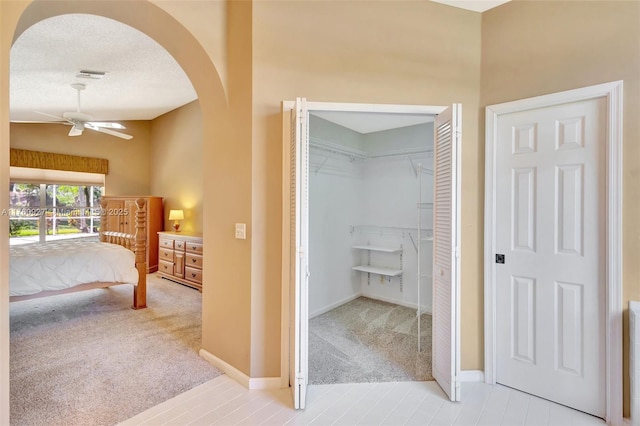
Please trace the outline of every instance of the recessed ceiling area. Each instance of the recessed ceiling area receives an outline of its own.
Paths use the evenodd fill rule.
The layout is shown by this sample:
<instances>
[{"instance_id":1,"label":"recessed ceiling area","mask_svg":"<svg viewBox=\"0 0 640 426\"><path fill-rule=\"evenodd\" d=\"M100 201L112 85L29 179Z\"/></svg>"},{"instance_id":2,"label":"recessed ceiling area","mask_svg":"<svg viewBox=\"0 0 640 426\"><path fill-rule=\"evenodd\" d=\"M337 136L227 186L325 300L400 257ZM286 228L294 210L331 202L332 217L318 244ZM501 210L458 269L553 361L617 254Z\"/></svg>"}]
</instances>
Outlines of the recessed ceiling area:
<instances>
[{"instance_id":1,"label":"recessed ceiling area","mask_svg":"<svg viewBox=\"0 0 640 426\"><path fill-rule=\"evenodd\" d=\"M355 131L359 133L364 134L427 123L434 122L434 116L422 114L388 113L362 112L326 111L310 111L309 114L326 120Z\"/></svg>"},{"instance_id":2,"label":"recessed ceiling area","mask_svg":"<svg viewBox=\"0 0 640 426\"><path fill-rule=\"evenodd\" d=\"M511 0L432 0L432 1L443 4L464 9L471 10L477 12L483 12L508 2Z\"/></svg>"},{"instance_id":3,"label":"recessed ceiling area","mask_svg":"<svg viewBox=\"0 0 640 426\"><path fill-rule=\"evenodd\" d=\"M28 28L15 42L11 49L10 64L10 120L15 121L52 121L53 119L37 113L41 112L57 116L77 110L77 93L70 85L76 83L85 83L87 88L81 94L81 111L91 115L96 120L150 120L197 99L197 95L189 79L176 61L163 47L143 33L127 25L108 18L85 14L66 14L43 20ZM103 78L97 79L78 76L81 70L106 72Z\"/></svg>"}]
</instances>

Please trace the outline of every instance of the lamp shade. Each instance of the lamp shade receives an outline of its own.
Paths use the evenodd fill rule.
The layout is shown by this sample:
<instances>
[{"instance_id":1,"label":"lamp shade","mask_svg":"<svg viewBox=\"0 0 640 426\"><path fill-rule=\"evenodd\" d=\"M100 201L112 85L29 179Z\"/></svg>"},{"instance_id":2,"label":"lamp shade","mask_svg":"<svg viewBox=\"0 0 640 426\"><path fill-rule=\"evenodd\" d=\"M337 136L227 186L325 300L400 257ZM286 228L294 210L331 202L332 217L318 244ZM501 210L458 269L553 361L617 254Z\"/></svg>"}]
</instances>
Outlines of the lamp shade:
<instances>
[{"instance_id":1,"label":"lamp shade","mask_svg":"<svg viewBox=\"0 0 640 426\"><path fill-rule=\"evenodd\" d=\"M170 210L169 216L169 220L182 220L184 219L184 215L183 210Z\"/></svg>"}]
</instances>

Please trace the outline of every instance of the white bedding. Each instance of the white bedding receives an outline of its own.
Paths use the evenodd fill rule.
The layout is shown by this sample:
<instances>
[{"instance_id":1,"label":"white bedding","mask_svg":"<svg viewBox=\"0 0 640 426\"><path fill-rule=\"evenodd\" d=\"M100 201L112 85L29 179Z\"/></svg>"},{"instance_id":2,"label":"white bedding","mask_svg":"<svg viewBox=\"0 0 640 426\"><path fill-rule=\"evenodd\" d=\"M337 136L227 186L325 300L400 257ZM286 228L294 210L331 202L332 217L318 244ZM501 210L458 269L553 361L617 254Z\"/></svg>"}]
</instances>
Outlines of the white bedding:
<instances>
[{"instance_id":1,"label":"white bedding","mask_svg":"<svg viewBox=\"0 0 640 426\"><path fill-rule=\"evenodd\" d=\"M133 252L119 245L90 240L76 239L70 239L43 243L12 246L10 253L10 296L18 296L34 294L46 290L61 290L80 284L96 282L115 282L136 284L138 280L138 273L135 267L135 256Z\"/></svg>"}]
</instances>

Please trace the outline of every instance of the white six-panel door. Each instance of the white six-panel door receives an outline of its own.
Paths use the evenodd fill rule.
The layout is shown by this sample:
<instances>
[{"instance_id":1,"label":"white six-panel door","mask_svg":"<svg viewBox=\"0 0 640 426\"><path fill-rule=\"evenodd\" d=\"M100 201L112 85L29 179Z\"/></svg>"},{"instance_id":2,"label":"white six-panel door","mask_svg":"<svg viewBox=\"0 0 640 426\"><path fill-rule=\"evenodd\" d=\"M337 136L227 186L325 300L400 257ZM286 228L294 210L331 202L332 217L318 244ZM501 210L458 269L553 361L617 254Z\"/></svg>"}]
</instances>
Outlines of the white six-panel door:
<instances>
[{"instance_id":1,"label":"white six-panel door","mask_svg":"<svg viewBox=\"0 0 640 426\"><path fill-rule=\"evenodd\" d=\"M497 143L495 157L495 244L496 382L602 417L606 413L605 358L605 314L606 302L605 237L606 193L605 188L606 98L597 98L582 101L501 115L497 124Z\"/></svg>"}]
</instances>

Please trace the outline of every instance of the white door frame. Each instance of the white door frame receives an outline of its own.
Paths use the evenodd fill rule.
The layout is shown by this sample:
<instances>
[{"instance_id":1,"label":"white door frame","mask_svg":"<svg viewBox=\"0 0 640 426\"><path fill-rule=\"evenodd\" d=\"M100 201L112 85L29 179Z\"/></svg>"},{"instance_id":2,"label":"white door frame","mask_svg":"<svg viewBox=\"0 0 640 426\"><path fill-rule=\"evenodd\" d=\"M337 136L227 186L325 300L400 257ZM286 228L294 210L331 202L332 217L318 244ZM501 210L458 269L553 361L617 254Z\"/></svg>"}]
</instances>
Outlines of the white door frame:
<instances>
[{"instance_id":1,"label":"white door frame","mask_svg":"<svg viewBox=\"0 0 640 426\"><path fill-rule=\"evenodd\" d=\"M496 278L494 258L496 251L496 235L497 225L495 221L496 201L496 170L497 132L498 120L500 115L603 97L607 99L606 166L606 222L605 226L606 238L606 309L605 313L606 371L606 420L611 424L622 424L623 393L622 350L622 315L623 311L622 296L622 143L623 81L616 81L598 85L532 98L499 104L486 107L485 175L484 286L485 338L485 383L495 384L497 367L496 360Z\"/></svg>"},{"instance_id":2,"label":"white door frame","mask_svg":"<svg viewBox=\"0 0 640 426\"><path fill-rule=\"evenodd\" d=\"M289 387L290 379L290 342L289 338L290 320L290 291L291 287L289 269L289 262L291 257L290 248L290 224L289 215L285 213L290 211L290 199L288 195L290 188L291 171L288 166L290 158L290 142L288 138L290 134L289 128L291 120L283 113L291 111L295 104L295 101L284 101L282 105L283 117L283 134L282 159L283 163L282 186L283 201L282 212L282 277L281 310L281 388ZM424 114L435 115L439 114L447 108L446 106L409 105L381 104L339 103L327 102L307 102L307 110L312 111L366 112L408 114ZM458 359L461 354L456 354Z\"/></svg>"}]
</instances>

